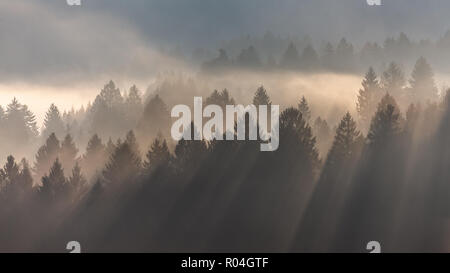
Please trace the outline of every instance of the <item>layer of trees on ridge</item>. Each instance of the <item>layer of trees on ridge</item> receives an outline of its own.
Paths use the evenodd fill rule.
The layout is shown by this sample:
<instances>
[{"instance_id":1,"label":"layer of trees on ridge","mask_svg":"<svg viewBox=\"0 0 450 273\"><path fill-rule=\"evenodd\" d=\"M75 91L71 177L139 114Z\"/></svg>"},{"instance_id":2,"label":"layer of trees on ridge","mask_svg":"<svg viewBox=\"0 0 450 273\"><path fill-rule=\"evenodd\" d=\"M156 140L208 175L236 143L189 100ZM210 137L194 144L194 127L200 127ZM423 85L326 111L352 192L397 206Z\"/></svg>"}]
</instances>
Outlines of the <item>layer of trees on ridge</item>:
<instances>
[{"instance_id":1,"label":"layer of trees on ridge","mask_svg":"<svg viewBox=\"0 0 450 273\"><path fill-rule=\"evenodd\" d=\"M403 32L395 37L388 37L382 42L366 42L359 48L348 41L345 37L334 43L325 41L318 43L314 43L312 38L308 36L302 38L292 37L283 38L267 31L262 37L252 36L244 36L223 42L217 52L213 53L205 49L196 49L193 53L193 60L201 63L205 71L210 72L241 68L256 70L278 69L303 71L307 72L324 71L342 72L343 73L360 71L370 65L378 68L386 66L392 60L410 66L414 56L424 55L442 70L448 70L448 66L444 61L448 55L450 47L450 31L447 31L442 37L435 41L424 39L417 41L413 41Z\"/></svg>"}]
</instances>

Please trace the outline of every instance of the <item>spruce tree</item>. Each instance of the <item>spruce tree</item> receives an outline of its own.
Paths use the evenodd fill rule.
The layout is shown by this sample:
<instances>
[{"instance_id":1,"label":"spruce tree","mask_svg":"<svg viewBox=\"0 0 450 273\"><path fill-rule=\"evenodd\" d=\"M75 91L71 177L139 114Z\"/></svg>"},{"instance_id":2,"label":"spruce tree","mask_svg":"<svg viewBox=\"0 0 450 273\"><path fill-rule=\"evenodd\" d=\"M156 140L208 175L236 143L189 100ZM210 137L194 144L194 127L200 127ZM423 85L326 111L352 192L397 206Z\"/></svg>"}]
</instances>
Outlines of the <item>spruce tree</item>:
<instances>
[{"instance_id":1,"label":"spruce tree","mask_svg":"<svg viewBox=\"0 0 450 273\"><path fill-rule=\"evenodd\" d=\"M78 150L70 134L67 134L61 144L61 147L59 156L62 166L64 170L72 170L72 169L75 165L78 159L77 158Z\"/></svg>"},{"instance_id":2,"label":"spruce tree","mask_svg":"<svg viewBox=\"0 0 450 273\"><path fill-rule=\"evenodd\" d=\"M36 178L40 180L43 175L47 173L50 168L59 154L61 149L59 141L54 133L51 133L47 139L45 144L40 147L36 155L34 167L34 171L36 176Z\"/></svg>"},{"instance_id":3,"label":"spruce tree","mask_svg":"<svg viewBox=\"0 0 450 273\"><path fill-rule=\"evenodd\" d=\"M305 47L300 58L301 67L306 70L311 70L318 69L319 67L319 59L318 55L316 51L312 46L313 45L307 45L309 46Z\"/></svg>"},{"instance_id":4,"label":"spruce tree","mask_svg":"<svg viewBox=\"0 0 450 273\"><path fill-rule=\"evenodd\" d=\"M105 146L103 145L102 141L97 134L94 134L89 141L87 145L86 151L82 159L82 164L83 170L88 178L91 178L95 173L97 171L104 167L104 165L108 157L105 150Z\"/></svg>"},{"instance_id":5,"label":"spruce tree","mask_svg":"<svg viewBox=\"0 0 450 273\"><path fill-rule=\"evenodd\" d=\"M304 170L308 170L312 176L317 174L320 162L318 153L316 147L316 139L313 135L311 128L304 116L299 109L296 109L291 107L283 111L280 116L280 134L279 132L280 139L283 139L278 150L278 153L285 154L286 158L285 159L292 157L288 155L294 152L294 156L298 157L298 162L303 165Z\"/></svg>"},{"instance_id":6,"label":"spruce tree","mask_svg":"<svg viewBox=\"0 0 450 273\"><path fill-rule=\"evenodd\" d=\"M114 152L116 148L116 146L113 142L111 138L109 138L107 143L105 147L105 156L108 161Z\"/></svg>"},{"instance_id":7,"label":"spruce tree","mask_svg":"<svg viewBox=\"0 0 450 273\"><path fill-rule=\"evenodd\" d=\"M303 96L300 101L298 105L298 109L303 116L303 117L307 123L309 123L311 118L311 112L307 101L305 97Z\"/></svg>"},{"instance_id":8,"label":"spruce tree","mask_svg":"<svg viewBox=\"0 0 450 273\"><path fill-rule=\"evenodd\" d=\"M12 187L18 182L20 175L20 171L19 167L15 161L15 158L12 156L7 156L7 161L3 168L3 169L0 170L0 175L3 179L3 190L8 189Z\"/></svg>"},{"instance_id":9,"label":"spruce tree","mask_svg":"<svg viewBox=\"0 0 450 273\"><path fill-rule=\"evenodd\" d=\"M107 183L109 183L113 185L117 185L121 183L132 182L136 181L140 174L141 165L140 160L138 156L133 150L133 149L126 141L122 143L123 142L118 141L116 148L112 155L103 172L103 176Z\"/></svg>"},{"instance_id":10,"label":"spruce tree","mask_svg":"<svg viewBox=\"0 0 450 273\"><path fill-rule=\"evenodd\" d=\"M126 114L130 123L136 125L143 112L143 106L142 101L141 94L140 90L135 86L137 85L133 85L130 89L126 98L125 104L126 108Z\"/></svg>"},{"instance_id":11,"label":"spruce tree","mask_svg":"<svg viewBox=\"0 0 450 273\"><path fill-rule=\"evenodd\" d=\"M182 173L189 174L196 171L197 167L202 163L206 156L208 151L208 146L204 140L199 141L191 140L187 140L183 139L179 140L175 148L174 154L175 154L174 164L176 169L178 173ZM191 139L193 139L194 134L194 130L198 130L191 121Z\"/></svg>"},{"instance_id":12,"label":"spruce tree","mask_svg":"<svg viewBox=\"0 0 450 273\"><path fill-rule=\"evenodd\" d=\"M26 147L32 140L38 136L38 131L36 123L36 119L33 113L29 110L27 106L20 104L15 97L12 102L7 105L4 121L4 127L2 130L6 136L11 146L17 146Z\"/></svg>"},{"instance_id":13,"label":"spruce tree","mask_svg":"<svg viewBox=\"0 0 450 273\"><path fill-rule=\"evenodd\" d=\"M336 130L335 137L319 179L316 184L308 206L302 218L297 237L294 246L294 251L310 251L308 252L326 251L330 249L332 239L335 233L339 217L344 207L352 177L356 168L364 144L364 140L357 128L356 123L348 112L347 112L341 120Z\"/></svg>"},{"instance_id":14,"label":"spruce tree","mask_svg":"<svg viewBox=\"0 0 450 273\"><path fill-rule=\"evenodd\" d=\"M20 179L21 188L25 190L23 191L31 191L31 190L33 187L33 181L32 174L28 161L24 158L23 158L20 165L21 165L20 177L19 181Z\"/></svg>"},{"instance_id":15,"label":"spruce tree","mask_svg":"<svg viewBox=\"0 0 450 273\"><path fill-rule=\"evenodd\" d=\"M264 105L270 106L271 104L271 102L266 89L262 86L258 88L253 98L253 103L255 106Z\"/></svg>"},{"instance_id":16,"label":"spruce tree","mask_svg":"<svg viewBox=\"0 0 450 273\"><path fill-rule=\"evenodd\" d=\"M402 122L402 118L397 106L394 99L393 103L387 102L393 98L387 94L380 103L378 107L377 111L371 122L370 129L367 137L371 145L381 145L389 143L393 140L400 134L401 130Z\"/></svg>"},{"instance_id":17,"label":"spruce tree","mask_svg":"<svg viewBox=\"0 0 450 273\"><path fill-rule=\"evenodd\" d=\"M51 201L58 197L63 198L67 192L67 187L66 180L62 166L60 163L57 157L51 168L48 175L47 175L42 178L42 184L39 189L41 196L46 200Z\"/></svg>"},{"instance_id":18,"label":"spruce tree","mask_svg":"<svg viewBox=\"0 0 450 273\"><path fill-rule=\"evenodd\" d=\"M172 157L168 148L166 140L159 136L154 140L154 141L146 155L146 159L143 164L144 172L149 174L158 169L167 167L172 158Z\"/></svg>"},{"instance_id":19,"label":"spruce tree","mask_svg":"<svg viewBox=\"0 0 450 273\"><path fill-rule=\"evenodd\" d=\"M130 126L129 120L127 119L125 103L120 91L116 86L113 81L106 84L99 94L95 99L93 104L90 108L88 114L88 118L90 122L90 131L94 131L101 135L116 137L122 133L123 128L126 128Z\"/></svg>"},{"instance_id":20,"label":"spruce tree","mask_svg":"<svg viewBox=\"0 0 450 273\"><path fill-rule=\"evenodd\" d=\"M159 95L156 95L152 98L151 98L144 108L143 114L139 121L137 130L138 136L142 139L146 139L151 138L161 132L165 136L169 136L170 120L170 113L167 106L163 100L161 99Z\"/></svg>"},{"instance_id":21,"label":"spruce tree","mask_svg":"<svg viewBox=\"0 0 450 273\"><path fill-rule=\"evenodd\" d=\"M340 165L353 160L356 159L361 148L363 143L362 137L360 133L357 129L356 123L353 119L349 112L347 112L340 122L337 128L333 143L328 155L325 165L325 170L330 171L333 167L335 172L340 169Z\"/></svg>"},{"instance_id":22,"label":"spruce tree","mask_svg":"<svg viewBox=\"0 0 450 273\"><path fill-rule=\"evenodd\" d=\"M399 97L403 96L403 92L404 88L406 82L404 74L400 67L395 63L391 62L385 72L383 72L382 83L383 88L385 92L388 92L393 95L397 97Z\"/></svg>"},{"instance_id":23,"label":"spruce tree","mask_svg":"<svg viewBox=\"0 0 450 273\"><path fill-rule=\"evenodd\" d=\"M221 92L214 90L210 96L206 98L205 103L205 105L218 105L222 107L222 109L225 109L226 105L234 105L235 101L232 97L227 89L225 89Z\"/></svg>"},{"instance_id":24,"label":"spruce tree","mask_svg":"<svg viewBox=\"0 0 450 273\"><path fill-rule=\"evenodd\" d=\"M244 67L253 68L260 67L261 65L261 61L258 53L254 47L252 46L251 46L246 49L243 49L239 55L237 59L237 63L241 66Z\"/></svg>"},{"instance_id":25,"label":"spruce tree","mask_svg":"<svg viewBox=\"0 0 450 273\"><path fill-rule=\"evenodd\" d=\"M68 180L69 186L73 192L78 192L86 185L87 181L81 171L81 169L78 163L79 162L77 162L72 170L72 174Z\"/></svg>"},{"instance_id":26,"label":"spruce tree","mask_svg":"<svg viewBox=\"0 0 450 273\"><path fill-rule=\"evenodd\" d=\"M42 135L43 138L47 138L51 133L56 133L54 134L58 137L62 137L64 135L65 129L64 123L58 108L54 105L56 104L51 104L51 105L47 112L45 116L43 128Z\"/></svg>"},{"instance_id":27,"label":"spruce tree","mask_svg":"<svg viewBox=\"0 0 450 273\"><path fill-rule=\"evenodd\" d=\"M294 69L299 68L300 64L300 57L297 49L295 45L291 42L290 42L287 48L282 57L280 65L285 68Z\"/></svg>"},{"instance_id":28,"label":"spruce tree","mask_svg":"<svg viewBox=\"0 0 450 273\"><path fill-rule=\"evenodd\" d=\"M321 57L321 62L323 67L327 69L332 70L335 68L335 54L333 46L330 42L327 42L323 51L323 55Z\"/></svg>"},{"instance_id":29,"label":"spruce tree","mask_svg":"<svg viewBox=\"0 0 450 273\"><path fill-rule=\"evenodd\" d=\"M140 161L141 159L141 153L138 142L137 141L134 133L131 129L127 134L125 140L125 142L129 145L133 152L138 158Z\"/></svg>"},{"instance_id":30,"label":"spruce tree","mask_svg":"<svg viewBox=\"0 0 450 273\"><path fill-rule=\"evenodd\" d=\"M414 68L409 81L411 88L410 90L413 102L417 102L436 101L438 98L438 91L434 79L434 73L430 65L424 57L420 57L417 61Z\"/></svg>"},{"instance_id":31,"label":"spruce tree","mask_svg":"<svg viewBox=\"0 0 450 273\"><path fill-rule=\"evenodd\" d=\"M376 73L372 67L370 67L364 78L362 82L362 89L360 89L357 99L357 111L361 119L364 124L368 124L371 118L375 112L377 104L381 96L380 97L381 92L379 83L377 77Z\"/></svg>"}]
</instances>

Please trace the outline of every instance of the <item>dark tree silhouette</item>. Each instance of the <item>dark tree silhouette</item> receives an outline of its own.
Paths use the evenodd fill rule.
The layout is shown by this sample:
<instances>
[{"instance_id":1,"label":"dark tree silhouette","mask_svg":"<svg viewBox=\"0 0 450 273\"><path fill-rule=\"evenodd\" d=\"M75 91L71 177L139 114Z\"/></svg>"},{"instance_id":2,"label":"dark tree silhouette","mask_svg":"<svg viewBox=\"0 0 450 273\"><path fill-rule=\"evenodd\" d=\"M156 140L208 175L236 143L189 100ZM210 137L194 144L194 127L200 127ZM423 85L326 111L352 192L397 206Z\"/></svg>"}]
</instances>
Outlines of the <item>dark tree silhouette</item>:
<instances>
[{"instance_id":1,"label":"dark tree silhouette","mask_svg":"<svg viewBox=\"0 0 450 273\"><path fill-rule=\"evenodd\" d=\"M6 112L4 119L4 129L2 130L5 135L7 140L11 147L27 147L38 135L38 130L36 124L36 119L34 115L28 108L26 105L20 104L15 97L12 102L7 105Z\"/></svg>"},{"instance_id":2,"label":"dark tree silhouette","mask_svg":"<svg viewBox=\"0 0 450 273\"><path fill-rule=\"evenodd\" d=\"M364 126L368 126L370 122L371 117L372 117L376 110L377 104L381 97L381 89L378 81L377 76L373 68L370 67L364 78L362 82L362 89L360 89L357 99L357 111L362 122Z\"/></svg>"},{"instance_id":3,"label":"dark tree silhouette","mask_svg":"<svg viewBox=\"0 0 450 273\"><path fill-rule=\"evenodd\" d=\"M30 169L28 163L25 159L22 159L20 165L16 163L13 156L8 156L7 161L3 168L4 169L0 169L0 196L5 199L9 201L9 205L12 205L12 203L20 203L30 198L30 193L32 192L33 182Z\"/></svg>"},{"instance_id":4,"label":"dark tree silhouette","mask_svg":"<svg viewBox=\"0 0 450 273\"><path fill-rule=\"evenodd\" d=\"M203 64L203 69L208 72L209 71L216 71L225 68L230 65L230 61L227 53L225 49L219 49L219 56Z\"/></svg>"},{"instance_id":5,"label":"dark tree silhouette","mask_svg":"<svg viewBox=\"0 0 450 273\"><path fill-rule=\"evenodd\" d=\"M53 104L51 104L51 105L45 116L43 128L41 136L45 139L52 133L55 133L56 136L61 138L63 137L66 130L65 126L58 108Z\"/></svg>"},{"instance_id":6,"label":"dark tree silhouette","mask_svg":"<svg viewBox=\"0 0 450 273\"><path fill-rule=\"evenodd\" d=\"M77 153L78 155L78 149L75 144L70 134L67 134L61 144L61 146L59 154L59 158L61 162L62 166L64 170L72 170L77 162L78 160Z\"/></svg>"},{"instance_id":7,"label":"dark tree silhouette","mask_svg":"<svg viewBox=\"0 0 450 273\"><path fill-rule=\"evenodd\" d=\"M107 143L105 147L105 156L108 161L110 157L111 157L114 152L116 148L116 146L113 142L111 138L109 138Z\"/></svg>"},{"instance_id":8,"label":"dark tree silhouette","mask_svg":"<svg viewBox=\"0 0 450 273\"><path fill-rule=\"evenodd\" d=\"M338 69L346 71L353 70L355 65L354 54L354 50L353 45L348 42L345 38L342 38L338 44L336 48L336 64L338 68Z\"/></svg>"},{"instance_id":9,"label":"dark tree silhouette","mask_svg":"<svg viewBox=\"0 0 450 273\"><path fill-rule=\"evenodd\" d=\"M32 173L28 162L25 158L21 160L21 165L20 180L20 188L24 190L25 191L31 191L33 187L33 182Z\"/></svg>"},{"instance_id":10,"label":"dark tree silhouette","mask_svg":"<svg viewBox=\"0 0 450 273\"><path fill-rule=\"evenodd\" d=\"M163 169L167 168L169 164L172 160L172 157L168 148L166 140L160 136L155 139L146 155L146 159L143 165L144 171L146 174L150 174L159 169Z\"/></svg>"},{"instance_id":11,"label":"dark tree silhouette","mask_svg":"<svg viewBox=\"0 0 450 273\"><path fill-rule=\"evenodd\" d=\"M135 86L137 85L133 85L130 89L126 97L125 102L126 113L128 121L134 126L131 128L135 128L136 125L143 112L143 106L142 101L141 94L140 90Z\"/></svg>"},{"instance_id":12,"label":"dark tree silhouette","mask_svg":"<svg viewBox=\"0 0 450 273\"><path fill-rule=\"evenodd\" d=\"M417 102L436 101L438 97L438 91L435 84L434 77L434 73L430 65L424 57L420 57L417 61L415 65L409 81L411 87L410 90L413 102Z\"/></svg>"},{"instance_id":13,"label":"dark tree silhouette","mask_svg":"<svg viewBox=\"0 0 450 273\"><path fill-rule=\"evenodd\" d=\"M137 141L134 133L131 129L127 134L125 140L126 143L128 144L132 151L136 156L139 161L141 160L141 154L138 142Z\"/></svg>"},{"instance_id":14,"label":"dark tree silhouette","mask_svg":"<svg viewBox=\"0 0 450 273\"><path fill-rule=\"evenodd\" d=\"M176 145L174 153L175 157L174 162L174 166L179 174L180 173L191 174L196 172L201 163L205 158L207 154L208 150L207 144L204 140L200 141L197 141L181 139ZM191 122L191 139L193 139L194 134L194 130L197 130Z\"/></svg>"},{"instance_id":15,"label":"dark tree silhouette","mask_svg":"<svg viewBox=\"0 0 450 273\"><path fill-rule=\"evenodd\" d=\"M76 193L80 193L80 192L86 185L87 181L81 171L81 169L78 163L79 162L77 162L72 170L72 175L69 177L68 182L71 192Z\"/></svg>"},{"instance_id":16,"label":"dark tree silhouette","mask_svg":"<svg viewBox=\"0 0 450 273\"><path fill-rule=\"evenodd\" d=\"M305 47L300 58L300 61L302 69L307 70L316 70L318 69L320 64L318 55L316 51L312 46L313 45L307 45L309 46Z\"/></svg>"},{"instance_id":17,"label":"dark tree silhouette","mask_svg":"<svg viewBox=\"0 0 450 273\"><path fill-rule=\"evenodd\" d=\"M99 171L105 166L106 160L109 156L106 155L105 147L102 142L102 141L97 134L94 134L89 141L87 145L86 151L82 158L81 163L82 166L87 178L93 177L95 173ZM111 148L112 151L115 148ZM112 142L109 144L113 145Z\"/></svg>"},{"instance_id":18,"label":"dark tree silhouette","mask_svg":"<svg viewBox=\"0 0 450 273\"><path fill-rule=\"evenodd\" d=\"M59 154L61 149L59 141L53 132L47 139L45 144L40 147L36 155L34 166L34 170L35 176L38 182L42 176L47 173L50 168L55 161Z\"/></svg>"},{"instance_id":19,"label":"dark tree silhouette","mask_svg":"<svg viewBox=\"0 0 450 273\"><path fill-rule=\"evenodd\" d=\"M123 142L117 141L116 148L112 155L103 172L103 176L106 182L113 185L119 185L122 183L131 182L135 182L138 177L139 177L141 168L141 163L138 155L134 151L128 142Z\"/></svg>"},{"instance_id":20,"label":"dark tree silhouette","mask_svg":"<svg viewBox=\"0 0 450 273\"><path fill-rule=\"evenodd\" d=\"M286 68L292 69L296 69L300 67L300 57L297 49L295 45L291 42L286 50L283 55L280 64L281 67Z\"/></svg>"},{"instance_id":21,"label":"dark tree silhouette","mask_svg":"<svg viewBox=\"0 0 450 273\"><path fill-rule=\"evenodd\" d=\"M372 120L368 135L367 136L370 144L375 145L379 144L381 145L385 143L401 133L402 119L401 115L396 105L395 100L387 94L386 95L379 104L378 109L375 115Z\"/></svg>"},{"instance_id":22,"label":"dark tree silhouette","mask_svg":"<svg viewBox=\"0 0 450 273\"><path fill-rule=\"evenodd\" d=\"M391 62L385 72L383 72L382 81L382 86L385 92L388 92L397 98L402 98L404 94L403 91L404 91L404 87L406 82L404 74L400 67L395 63Z\"/></svg>"},{"instance_id":23,"label":"dark tree silhouette","mask_svg":"<svg viewBox=\"0 0 450 273\"><path fill-rule=\"evenodd\" d=\"M321 155L326 154L326 153L330 147L332 139L332 134L331 136L330 128L326 120L322 119L321 117L317 117L313 125L313 133L316 137L317 139L317 143L318 151L319 149Z\"/></svg>"},{"instance_id":24,"label":"dark tree silhouette","mask_svg":"<svg viewBox=\"0 0 450 273\"><path fill-rule=\"evenodd\" d=\"M252 46L251 46L246 49L243 49L239 55L237 59L237 62L239 66L250 68L256 68L261 66L261 61L258 53L254 47Z\"/></svg>"},{"instance_id":25,"label":"dark tree silhouette","mask_svg":"<svg viewBox=\"0 0 450 273\"><path fill-rule=\"evenodd\" d=\"M166 105L159 95L155 95L154 97L149 100L144 109L143 115L140 119L138 124L137 131L139 139L151 139L155 137L160 132L164 137L169 136L170 117L170 113ZM143 144L147 145L150 143L145 143Z\"/></svg>"},{"instance_id":26,"label":"dark tree silhouette","mask_svg":"<svg viewBox=\"0 0 450 273\"><path fill-rule=\"evenodd\" d=\"M261 105L265 105L270 106L271 104L271 102L266 89L262 86L258 88L253 98L253 102L252 103L257 106Z\"/></svg>"},{"instance_id":27,"label":"dark tree silhouette","mask_svg":"<svg viewBox=\"0 0 450 273\"><path fill-rule=\"evenodd\" d=\"M20 170L18 165L16 164L15 159L13 156L8 156L7 161L3 168L4 169L0 169L0 181L2 182L0 187L3 194L14 194L14 192L11 193L11 192L16 185L19 181L20 177Z\"/></svg>"},{"instance_id":28,"label":"dark tree silhouette","mask_svg":"<svg viewBox=\"0 0 450 273\"><path fill-rule=\"evenodd\" d=\"M90 122L89 132L97 132L99 135L107 137L118 137L125 131L131 129L128 127L132 126L127 119L125 104L124 99L119 90L115 85L113 81L106 84L94 101L93 105L89 108L88 119Z\"/></svg>"},{"instance_id":29,"label":"dark tree silhouette","mask_svg":"<svg viewBox=\"0 0 450 273\"><path fill-rule=\"evenodd\" d=\"M305 97L303 95L298 105L298 109L303 116L304 120L309 123L311 118L311 111L309 107L308 103Z\"/></svg>"},{"instance_id":30,"label":"dark tree silhouette","mask_svg":"<svg viewBox=\"0 0 450 273\"><path fill-rule=\"evenodd\" d=\"M210 96L205 99L205 105L218 105L222 107L222 109L225 109L226 105L234 105L235 101L228 91L229 90L225 89L221 92L214 90Z\"/></svg>"},{"instance_id":31,"label":"dark tree silhouette","mask_svg":"<svg viewBox=\"0 0 450 273\"><path fill-rule=\"evenodd\" d=\"M50 170L48 175L42 177L42 184L39 189L40 194L45 201L51 201L65 197L67 193L67 182L65 177L64 172L58 158L57 157Z\"/></svg>"},{"instance_id":32,"label":"dark tree silhouette","mask_svg":"<svg viewBox=\"0 0 450 273\"><path fill-rule=\"evenodd\" d=\"M293 250L297 251L320 252L326 252L331 250L336 228L346 200L346 195L351 184L351 179L356 169L359 158L364 144L364 140L357 128L356 123L348 112L347 112L340 122L337 128L335 137L322 171L320 178L316 185L314 192L305 213L296 239L294 243Z\"/></svg>"}]
</instances>

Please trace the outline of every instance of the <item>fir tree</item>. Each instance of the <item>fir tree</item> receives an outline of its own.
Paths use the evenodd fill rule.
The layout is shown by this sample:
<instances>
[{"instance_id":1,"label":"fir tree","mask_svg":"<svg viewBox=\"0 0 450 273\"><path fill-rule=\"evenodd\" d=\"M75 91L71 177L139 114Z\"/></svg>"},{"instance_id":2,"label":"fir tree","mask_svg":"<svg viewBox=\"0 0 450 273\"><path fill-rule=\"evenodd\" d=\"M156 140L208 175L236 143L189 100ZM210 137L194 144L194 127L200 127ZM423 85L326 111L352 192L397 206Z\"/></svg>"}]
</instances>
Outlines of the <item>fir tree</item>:
<instances>
[{"instance_id":1,"label":"fir tree","mask_svg":"<svg viewBox=\"0 0 450 273\"><path fill-rule=\"evenodd\" d=\"M300 62L303 69L310 70L318 69L319 65L319 58L317 53L315 49L310 45L306 46L308 47L305 47L300 58Z\"/></svg>"},{"instance_id":2,"label":"fir tree","mask_svg":"<svg viewBox=\"0 0 450 273\"><path fill-rule=\"evenodd\" d=\"M141 165L139 157L134 153L133 149L127 142L123 142L123 143L119 141L116 146L116 148L112 155L103 172L103 177L105 178L106 182L115 185L126 182L135 182L138 177L139 178Z\"/></svg>"},{"instance_id":3,"label":"fir tree","mask_svg":"<svg viewBox=\"0 0 450 273\"><path fill-rule=\"evenodd\" d=\"M205 105L218 105L224 109L226 108L226 105L234 105L235 101L230 94L227 89L225 89L221 92L214 90L210 96L206 98L205 103Z\"/></svg>"},{"instance_id":4,"label":"fir tree","mask_svg":"<svg viewBox=\"0 0 450 273\"><path fill-rule=\"evenodd\" d=\"M139 121L137 131L139 136L143 136L139 139L147 139L157 135L158 133L162 133L164 136L169 135L170 121L170 113L166 105L159 95L154 95L145 106L143 114Z\"/></svg>"},{"instance_id":5,"label":"fir tree","mask_svg":"<svg viewBox=\"0 0 450 273\"><path fill-rule=\"evenodd\" d=\"M27 106L20 104L15 97L12 102L7 105L6 112L4 120L4 132L9 142L13 146L22 146L27 145L38 135L38 131L36 123L36 119L33 113L29 111Z\"/></svg>"},{"instance_id":6,"label":"fir tree","mask_svg":"<svg viewBox=\"0 0 450 273\"><path fill-rule=\"evenodd\" d=\"M369 132L367 137L371 145L386 144L395 139L395 137L399 135L401 131L401 124L402 118L400 113L397 108L396 103L384 103L382 99L379 105L376 113L372 120ZM387 101L391 98L388 94L383 98Z\"/></svg>"},{"instance_id":7,"label":"fir tree","mask_svg":"<svg viewBox=\"0 0 450 273\"><path fill-rule=\"evenodd\" d=\"M32 173L28 162L24 157L21 161L21 165L20 178L19 180L21 185L19 186L26 191L31 191L31 190L33 187L33 182Z\"/></svg>"},{"instance_id":8,"label":"fir tree","mask_svg":"<svg viewBox=\"0 0 450 273\"><path fill-rule=\"evenodd\" d=\"M305 121L309 123L311 118L311 112L307 101L305 97L303 96L300 101L298 105L298 108L301 114L302 114Z\"/></svg>"},{"instance_id":9,"label":"fir tree","mask_svg":"<svg viewBox=\"0 0 450 273\"><path fill-rule=\"evenodd\" d=\"M131 124L137 124L138 120L142 114L143 110L143 108L141 94L140 90L135 86L137 85L133 85L130 89L126 98L125 104L126 106L126 113Z\"/></svg>"},{"instance_id":10,"label":"fir tree","mask_svg":"<svg viewBox=\"0 0 450 273\"><path fill-rule=\"evenodd\" d=\"M378 101L380 98L380 94L381 92L378 80L377 81L377 76L375 72L372 67L370 67L364 78L362 82L362 89L360 89L357 99L357 111L360 117L364 124L368 124L371 118L375 112Z\"/></svg>"},{"instance_id":11,"label":"fir tree","mask_svg":"<svg viewBox=\"0 0 450 273\"><path fill-rule=\"evenodd\" d=\"M154 140L154 141L146 155L146 159L143 166L145 173L149 174L158 169L161 168L167 167L169 163L172 159L172 157L168 148L166 140L159 136Z\"/></svg>"},{"instance_id":12,"label":"fir tree","mask_svg":"<svg viewBox=\"0 0 450 273\"><path fill-rule=\"evenodd\" d=\"M78 163L79 162L77 162L72 170L72 174L68 181L70 187L74 192L78 192L86 185L87 181L83 175L81 171L81 169Z\"/></svg>"},{"instance_id":13,"label":"fir tree","mask_svg":"<svg viewBox=\"0 0 450 273\"><path fill-rule=\"evenodd\" d=\"M50 168L55 160L58 156L61 148L60 143L55 134L51 133L47 139L45 144L39 148L38 153L37 151L35 162L34 169L36 177L39 179L46 173L47 173Z\"/></svg>"},{"instance_id":14,"label":"fir tree","mask_svg":"<svg viewBox=\"0 0 450 273\"><path fill-rule=\"evenodd\" d=\"M20 171L19 167L15 161L15 158L12 156L7 156L7 161L3 168L4 169L0 169L0 177L2 177L3 184L2 186L2 190L3 192L7 191L7 192L11 190L12 187L17 186L14 184L18 183L18 181L20 177Z\"/></svg>"},{"instance_id":15,"label":"fir tree","mask_svg":"<svg viewBox=\"0 0 450 273\"><path fill-rule=\"evenodd\" d=\"M300 59L298 51L295 45L294 45L291 41L282 57L280 65L285 68L294 69L299 67L300 65Z\"/></svg>"},{"instance_id":16,"label":"fir tree","mask_svg":"<svg viewBox=\"0 0 450 273\"><path fill-rule=\"evenodd\" d=\"M433 71L430 65L424 57L420 57L417 61L415 65L414 69L411 75L411 79L409 81L411 87L410 91L414 102L432 101L436 101L438 97L438 91L435 84Z\"/></svg>"},{"instance_id":17,"label":"fir tree","mask_svg":"<svg viewBox=\"0 0 450 273\"><path fill-rule=\"evenodd\" d=\"M328 155L325 165L325 170L328 170L333 167L335 171L340 169L340 165L350 161L352 161L358 157L363 143L363 139L360 133L357 129L356 123L351 116L349 112L347 112L340 122L337 128L333 143Z\"/></svg>"},{"instance_id":18,"label":"fir tree","mask_svg":"<svg viewBox=\"0 0 450 273\"><path fill-rule=\"evenodd\" d=\"M58 137L62 137L64 133L66 128L65 129L64 123L61 117L61 115L57 107L53 104L51 104L51 105L45 116L44 123L44 128L42 132L42 136L46 138L52 133L56 133L54 134Z\"/></svg>"},{"instance_id":19,"label":"fir tree","mask_svg":"<svg viewBox=\"0 0 450 273\"><path fill-rule=\"evenodd\" d=\"M134 133L131 129L127 134L125 139L125 143L127 143L131 149L134 154L136 155L140 162L141 156L141 154L139 146Z\"/></svg>"},{"instance_id":20,"label":"fir tree","mask_svg":"<svg viewBox=\"0 0 450 273\"><path fill-rule=\"evenodd\" d=\"M70 134L67 134L65 138L61 144L61 147L59 155L63 169L68 170L72 170L72 169L77 161L77 158L78 150Z\"/></svg>"},{"instance_id":21,"label":"fir tree","mask_svg":"<svg viewBox=\"0 0 450 273\"><path fill-rule=\"evenodd\" d=\"M397 97L399 97L403 96L403 89L405 85L406 80L403 72L397 64L393 62L391 62L387 69L383 74L382 81L382 85L385 92L388 92L393 95Z\"/></svg>"},{"instance_id":22,"label":"fir tree","mask_svg":"<svg viewBox=\"0 0 450 273\"><path fill-rule=\"evenodd\" d=\"M94 134L88 142L85 154L83 155L82 162L83 169L87 177L90 178L94 175L96 171L104 167L105 162L108 157L105 150L105 146L103 145L102 141L97 134ZM113 145L112 142L111 140L111 145ZM113 148L110 149L113 150Z\"/></svg>"},{"instance_id":23,"label":"fir tree","mask_svg":"<svg viewBox=\"0 0 450 273\"><path fill-rule=\"evenodd\" d=\"M67 188L66 179L64 175L64 172L58 158L57 158L53 164L50 170L48 175L44 176L42 179L42 184L40 187L39 191L45 200L51 201L58 197L63 197L67 192Z\"/></svg>"},{"instance_id":24,"label":"fir tree","mask_svg":"<svg viewBox=\"0 0 450 273\"><path fill-rule=\"evenodd\" d=\"M264 105L270 106L271 104L271 102L266 89L262 86L258 88L253 98L253 103L255 106Z\"/></svg>"},{"instance_id":25,"label":"fir tree","mask_svg":"<svg viewBox=\"0 0 450 273\"><path fill-rule=\"evenodd\" d=\"M256 50L253 46L248 47L250 48L244 49L243 49L239 55L237 60L238 64L244 67L254 68L256 67L260 67L261 65L261 61L259 56Z\"/></svg>"}]
</instances>

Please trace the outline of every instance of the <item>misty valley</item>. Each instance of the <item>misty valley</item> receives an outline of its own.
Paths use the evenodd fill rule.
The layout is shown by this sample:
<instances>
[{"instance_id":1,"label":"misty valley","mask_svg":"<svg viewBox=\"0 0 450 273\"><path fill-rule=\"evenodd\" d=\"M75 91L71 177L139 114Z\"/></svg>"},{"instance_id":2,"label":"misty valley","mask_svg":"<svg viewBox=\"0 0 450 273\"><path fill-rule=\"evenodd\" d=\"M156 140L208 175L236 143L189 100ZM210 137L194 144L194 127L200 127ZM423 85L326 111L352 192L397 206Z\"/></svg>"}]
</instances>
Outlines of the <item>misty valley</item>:
<instances>
[{"instance_id":1,"label":"misty valley","mask_svg":"<svg viewBox=\"0 0 450 273\"><path fill-rule=\"evenodd\" d=\"M276 5L270 0L226 1L127 1L126 5L118 0L82 1L80 6L68 6L64 1L0 1L0 252L134 252L167 253L444 252L450 251L450 90L450 34L442 14L450 4L440 0L441 7L412 0L408 9L399 6L404 0L384 1L382 5L367 5L368 1L286 1ZM193 255L184 255L183 267L213 269L226 262ZM227 260L235 267L261 267L272 261L266 257L246 259Z\"/></svg>"}]
</instances>

